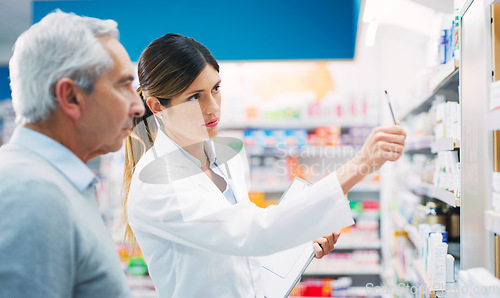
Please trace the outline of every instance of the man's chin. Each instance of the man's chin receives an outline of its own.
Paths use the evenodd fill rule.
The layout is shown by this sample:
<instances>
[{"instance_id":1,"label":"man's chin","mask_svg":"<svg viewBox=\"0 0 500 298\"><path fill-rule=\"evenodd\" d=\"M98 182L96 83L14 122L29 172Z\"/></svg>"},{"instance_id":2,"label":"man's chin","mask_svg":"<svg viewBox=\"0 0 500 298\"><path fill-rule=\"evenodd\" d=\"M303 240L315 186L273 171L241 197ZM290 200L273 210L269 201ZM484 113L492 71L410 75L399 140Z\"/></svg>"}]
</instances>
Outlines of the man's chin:
<instances>
[{"instance_id":1,"label":"man's chin","mask_svg":"<svg viewBox=\"0 0 500 298\"><path fill-rule=\"evenodd\" d=\"M124 144L123 139L120 139L120 140L113 143L114 144L109 144L101 148L101 152L98 154L105 154L113 152L116 152L120 150Z\"/></svg>"}]
</instances>

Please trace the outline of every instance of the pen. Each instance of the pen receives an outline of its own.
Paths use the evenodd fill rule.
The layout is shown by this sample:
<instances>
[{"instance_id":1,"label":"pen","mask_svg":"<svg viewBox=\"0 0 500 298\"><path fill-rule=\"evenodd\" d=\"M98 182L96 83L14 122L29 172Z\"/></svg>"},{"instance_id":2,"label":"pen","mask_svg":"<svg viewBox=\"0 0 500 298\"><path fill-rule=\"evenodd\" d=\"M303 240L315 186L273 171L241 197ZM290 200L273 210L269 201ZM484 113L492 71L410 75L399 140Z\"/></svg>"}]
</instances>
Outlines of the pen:
<instances>
[{"instance_id":1,"label":"pen","mask_svg":"<svg viewBox=\"0 0 500 298\"><path fill-rule=\"evenodd\" d=\"M385 94L390 110L393 120L395 125L397 125L397 123L393 110L389 96L387 90L385 90Z\"/></svg>"}]
</instances>

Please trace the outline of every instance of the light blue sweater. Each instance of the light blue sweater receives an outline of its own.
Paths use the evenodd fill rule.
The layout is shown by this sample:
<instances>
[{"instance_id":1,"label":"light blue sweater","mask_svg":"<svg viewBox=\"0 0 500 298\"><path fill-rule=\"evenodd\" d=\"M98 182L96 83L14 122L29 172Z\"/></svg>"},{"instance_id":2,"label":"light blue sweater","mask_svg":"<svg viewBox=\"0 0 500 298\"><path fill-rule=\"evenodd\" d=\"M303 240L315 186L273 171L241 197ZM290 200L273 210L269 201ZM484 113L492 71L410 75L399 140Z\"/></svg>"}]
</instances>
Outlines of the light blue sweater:
<instances>
[{"instance_id":1,"label":"light blue sweater","mask_svg":"<svg viewBox=\"0 0 500 298\"><path fill-rule=\"evenodd\" d=\"M41 134L25 128L17 128L10 142L0 148L0 297L132 297L112 241L100 215L93 191L96 178L88 168L69 150L55 141Z\"/></svg>"}]
</instances>

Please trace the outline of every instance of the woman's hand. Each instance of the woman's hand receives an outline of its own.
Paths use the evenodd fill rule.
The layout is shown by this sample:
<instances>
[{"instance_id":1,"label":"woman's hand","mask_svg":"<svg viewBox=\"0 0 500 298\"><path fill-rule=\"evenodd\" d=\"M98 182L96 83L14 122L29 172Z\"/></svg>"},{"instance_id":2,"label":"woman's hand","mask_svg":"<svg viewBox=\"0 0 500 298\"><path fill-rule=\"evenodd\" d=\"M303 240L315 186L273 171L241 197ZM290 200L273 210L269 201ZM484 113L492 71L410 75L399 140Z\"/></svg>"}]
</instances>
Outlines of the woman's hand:
<instances>
[{"instance_id":1,"label":"woman's hand","mask_svg":"<svg viewBox=\"0 0 500 298\"><path fill-rule=\"evenodd\" d=\"M406 136L406 132L398 125L393 125L389 126L375 127L366 140L362 148L355 157L336 171L337 177L345 195L357 183L367 175L376 171L387 161L396 161L403 153Z\"/></svg>"},{"instance_id":2,"label":"woman's hand","mask_svg":"<svg viewBox=\"0 0 500 298\"><path fill-rule=\"evenodd\" d=\"M316 239L313 243L313 247L316 253L315 258L320 259L326 255L331 251L333 250L339 236L340 236L340 232L336 232L320 238Z\"/></svg>"},{"instance_id":3,"label":"woman's hand","mask_svg":"<svg viewBox=\"0 0 500 298\"><path fill-rule=\"evenodd\" d=\"M403 153L406 133L399 125L392 125L390 126L382 126L374 128L373 130L367 138L361 150L357 155L356 158L360 164L363 177L377 170L387 161L397 161Z\"/></svg>"}]
</instances>

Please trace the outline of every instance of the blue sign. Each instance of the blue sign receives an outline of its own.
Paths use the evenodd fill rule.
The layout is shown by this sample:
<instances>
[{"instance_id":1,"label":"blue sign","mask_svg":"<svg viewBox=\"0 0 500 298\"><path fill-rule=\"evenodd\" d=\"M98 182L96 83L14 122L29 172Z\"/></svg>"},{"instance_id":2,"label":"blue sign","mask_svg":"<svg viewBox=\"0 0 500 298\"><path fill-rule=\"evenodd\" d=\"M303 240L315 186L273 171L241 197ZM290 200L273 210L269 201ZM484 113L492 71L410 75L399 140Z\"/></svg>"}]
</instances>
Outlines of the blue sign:
<instances>
[{"instance_id":1,"label":"blue sign","mask_svg":"<svg viewBox=\"0 0 500 298\"><path fill-rule=\"evenodd\" d=\"M0 66L0 100L10 99L11 97L10 81L9 76L9 69L7 65L3 66Z\"/></svg>"},{"instance_id":2,"label":"blue sign","mask_svg":"<svg viewBox=\"0 0 500 298\"><path fill-rule=\"evenodd\" d=\"M167 33L178 33L194 38L209 48L216 59L228 61L263 60L354 59L357 29L361 0L253 0L249 1L231 0L219 0L209 1L203 0L181 1L143 0L123 1L77 1L33 1L33 21L37 22L47 14L58 8L63 11L105 19L113 19L118 22L120 33L120 40L130 54L132 60L136 61L145 47L153 40Z\"/></svg>"}]
</instances>

